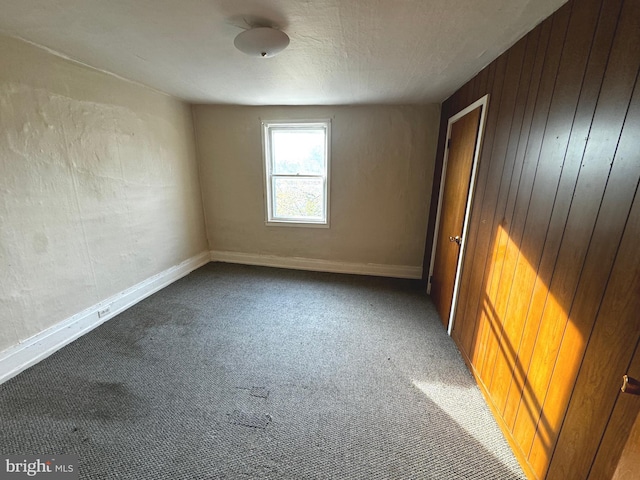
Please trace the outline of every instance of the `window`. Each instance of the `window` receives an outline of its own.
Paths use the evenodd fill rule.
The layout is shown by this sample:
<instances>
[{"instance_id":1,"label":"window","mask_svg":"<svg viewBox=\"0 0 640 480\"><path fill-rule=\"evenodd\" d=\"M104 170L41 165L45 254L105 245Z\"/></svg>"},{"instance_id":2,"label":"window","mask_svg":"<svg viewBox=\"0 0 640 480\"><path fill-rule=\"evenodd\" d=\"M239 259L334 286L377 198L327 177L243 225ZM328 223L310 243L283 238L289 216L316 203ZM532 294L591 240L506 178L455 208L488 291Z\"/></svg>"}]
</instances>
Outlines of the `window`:
<instances>
[{"instance_id":1,"label":"window","mask_svg":"<svg viewBox=\"0 0 640 480\"><path fill-rule=\"evenodd\" d=\"M285 224L314 226L328 226L329 194L330 123L331 121L263 122L263 141L265 168L265 186L267 202L267 223L276 225Z\"/></svg>"}]
</instances>

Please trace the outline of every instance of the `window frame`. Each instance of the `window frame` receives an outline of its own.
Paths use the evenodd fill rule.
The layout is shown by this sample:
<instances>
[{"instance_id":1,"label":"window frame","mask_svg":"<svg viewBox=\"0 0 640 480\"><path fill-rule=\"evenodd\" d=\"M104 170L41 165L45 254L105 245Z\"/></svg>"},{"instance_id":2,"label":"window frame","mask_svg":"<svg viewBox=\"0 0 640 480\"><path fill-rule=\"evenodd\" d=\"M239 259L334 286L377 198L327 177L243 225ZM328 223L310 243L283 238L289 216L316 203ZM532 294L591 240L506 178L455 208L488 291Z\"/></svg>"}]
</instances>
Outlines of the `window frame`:
<instances>
[{"instance_id":1,"label":"window frame","mask_svg":"<svg viewBox=\"0 0 640 480\"><path fill-rule=\"evenodd\" d=\"M321 228L330 228L330 175L331 153L331 119L306 119L304 120L262 120L262 142L265 209L265 225L270 226L287 226ZM273 156L272 135L273 130L317 130L322 128L325 133L325 169L323 175L307 175L277 174L273 173L274 160ZM274 177L289 178L322 178L323 182L324 203L323 207L324 219L315 220L293 217L275 217L273 211L275 190L273 181Z\"/></svg>"}]
</instances>

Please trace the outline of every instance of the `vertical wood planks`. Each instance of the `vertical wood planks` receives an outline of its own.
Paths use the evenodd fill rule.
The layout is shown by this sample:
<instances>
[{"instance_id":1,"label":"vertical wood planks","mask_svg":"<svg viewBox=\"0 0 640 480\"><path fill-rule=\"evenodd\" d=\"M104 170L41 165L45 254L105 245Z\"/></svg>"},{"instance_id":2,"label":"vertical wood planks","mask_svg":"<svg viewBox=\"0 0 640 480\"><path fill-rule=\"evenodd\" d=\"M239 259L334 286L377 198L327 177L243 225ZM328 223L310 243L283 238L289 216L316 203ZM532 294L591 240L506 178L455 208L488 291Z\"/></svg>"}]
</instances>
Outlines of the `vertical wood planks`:
<instances>
[{"instance_id":1,"label":"vertical wood planks","mask_svg":"<svg viewBox=\"0 0 640 480\"><path fill-rule=\"evenodd\" d=\"M542 476L567 406L567 397L560 395L562 389L558 385L574 383L586 344L593 325L594 316L586 312L596 312L605 288L640 174L640 158L637 153L637 133L640 128L638 113L638 94L631 98L640 60L630 61L631 53L626 45L616 42L611 54L593 123L580 168L569 215L567 220L550 290L554 298L547 302L540 322L546 334L540 338L537 357L532 363L537 369L528 377L536 390L546 396L542 418L549 424L546 432L539 423L530 455L530 461ZM594 283L596 294L584 297L578 289L581 282ZM618 31L618 38L632 39L633 33L625 31L624 21L633 17L625 15ZM577 305L579 310L570 310L572 305ZM561 342L565 348L560 355ZM640 43L640 30L637 40Z\"/></svg>"},{"instance_id":2,"label":"vertical wood planks","mask_svg":"<svg viewBox=\"0 0 640 480\"><path fill-rule=\"evenodd\" d=\"M541 156L545 158L541 181L556 188L551 204L539 201L531 205L544 211L547 225L533 291L528 308L528 325L537 326L536 340L525 342L528 364L520 357L523 367L528 368L514 427L514 435L525 451L530 451L536 430L539 426L542 452L549 446L549 439L557 428L541 410L567 316L575 291L575 283L582 264L580 253L586 251L590 236L577 234L570 228L577 223L587 231L593 227L594 216L604 187L609 166L599 164L603 178L598 196L598 186L593 184L594 194L577 200L575 195L585 189L576 186L582 155L573 155L567 151L577 109L580 91L575 85L582 85L595 28L599 15L600 0L585 0L581 8L574 9L568 28L547 124L547 131L555 133L543 145ZM576 222L567 222L570 206L575 199L578 205ZM556 387L564 394L566 403L571 389L561 384ZM615 150L616 139L603 145L603 150ZM564 368L568 371L579 367L571 360Z\"/></svg>"},{"instance_id":3,"label":"vertical wood planks","mask_svg":"<svg viewBox=\"0 0 640 480\"><path fill-rule=\"evenodd\" d=\"M475 77L443 104L443 121L487 92L491 95L462 272L453 335L518 455L531 478L580 479L587 477L597 451L608 452L607 437L600 444L618 394L610 386L619 383L618 369L625 369L640 334L640 326L628 310L640 295L639 273L640 258L633 250L632 235L640 238L637 188L640 178L640 86L637 82L640 62L640 0L575 0L566 4ZM591 478L604 468L602 459L594 464ZM626 338L617 340L613 326ZM635 285L635 290L622 286L623 281Z\"/></svg>"},{"instance_id":4,"label":"vertical wood planks","mask_svg":"<svg viewBox=\"0 0 640 480\"><path fill-rule=\"evenodd\" d=\"M516 156L516 165L517 179L514 175L508 198L502 235L502 241L506 242L502 270L495 301L496 314L503 319L503 327L496 356L490 387L493 400L498 411L503 413L512 374L517 366L516 359L521 323L505 314L515 276L516 263L522 239L526 217L521 211L516 215L516 207L526 204L522 199L530 198L537 163L532 162L526 156L529 144L540 144L542 137L542 130L532 131L534 112L538 97L538 92L551 29L551 22L546 22L541 30L536 53L536 57L529 87L523 127L518 142Z\"/></svg>"}]
</instances>

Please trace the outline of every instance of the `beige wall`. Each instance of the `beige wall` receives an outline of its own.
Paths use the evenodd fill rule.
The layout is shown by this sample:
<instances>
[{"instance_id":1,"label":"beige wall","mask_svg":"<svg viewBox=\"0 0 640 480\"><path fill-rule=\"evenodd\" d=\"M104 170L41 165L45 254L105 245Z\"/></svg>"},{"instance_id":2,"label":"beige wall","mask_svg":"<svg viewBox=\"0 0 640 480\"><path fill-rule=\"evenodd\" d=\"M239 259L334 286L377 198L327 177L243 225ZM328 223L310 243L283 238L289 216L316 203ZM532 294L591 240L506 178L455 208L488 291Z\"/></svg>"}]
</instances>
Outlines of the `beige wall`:
<instances>
[{"instance_id":1,"label":"beige wall","mask_svg":"<svg viewBox=\"0 0 640 480\"><path fill-rule=\"evenodd\" d=\"M206 249L206 243L190 107L170 97L62 59L18 40L0 36L0 351L102 300Z\"/></svg>"},{"instance_id":2,"label":"beige wall","mask_svg":"<svg viewBox=\"0 0 640 480\"><path fill-rule=\"evenodd\" d=\"M252 107L199 105L194 107L199 161L210 248L218 251L298 257L345 262L408 266L422 266L423 255L439 124L439 106L277 107ZM332 118L331 195L330 229L265 226L265 216L261 136L261 120Z\"/></svg>"}]
</instances>

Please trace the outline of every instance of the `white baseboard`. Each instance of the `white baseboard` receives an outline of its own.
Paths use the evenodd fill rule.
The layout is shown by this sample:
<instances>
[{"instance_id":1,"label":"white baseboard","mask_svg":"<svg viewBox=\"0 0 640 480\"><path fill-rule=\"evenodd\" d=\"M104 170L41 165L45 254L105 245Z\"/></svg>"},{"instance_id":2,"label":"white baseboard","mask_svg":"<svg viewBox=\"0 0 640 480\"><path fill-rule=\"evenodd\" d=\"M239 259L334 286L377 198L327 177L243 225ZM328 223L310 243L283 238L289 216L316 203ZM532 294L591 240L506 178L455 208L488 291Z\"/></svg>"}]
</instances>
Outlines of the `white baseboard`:
<instances>
[{"instance_id":1,"label":"white baseboard","mask_svg":"<svg viewBox=\"0 0 640 480\"><path fill-rule=\"evenodd\" d=\"M292 269L352 274L378 276L399 278L418 279L422 278L422 266L415 266L353 263L294 257L288 257L220 251L211 251L211 260L221 262L263 266Z\"/></svg>"},{"instance_id":2,"label":"white baseboard","mask_svg":"<svg viewBox=\"0 0 640 480\"><path fill-rule=\"evenodd\" d=\"M34 364L49 356L66 345L154 293L188 274L194 270L210 262L210 252L203 252L114 295L78 313L18 344L0 353L0 384L8 380Z\"/></svg>"}]
</instances>

